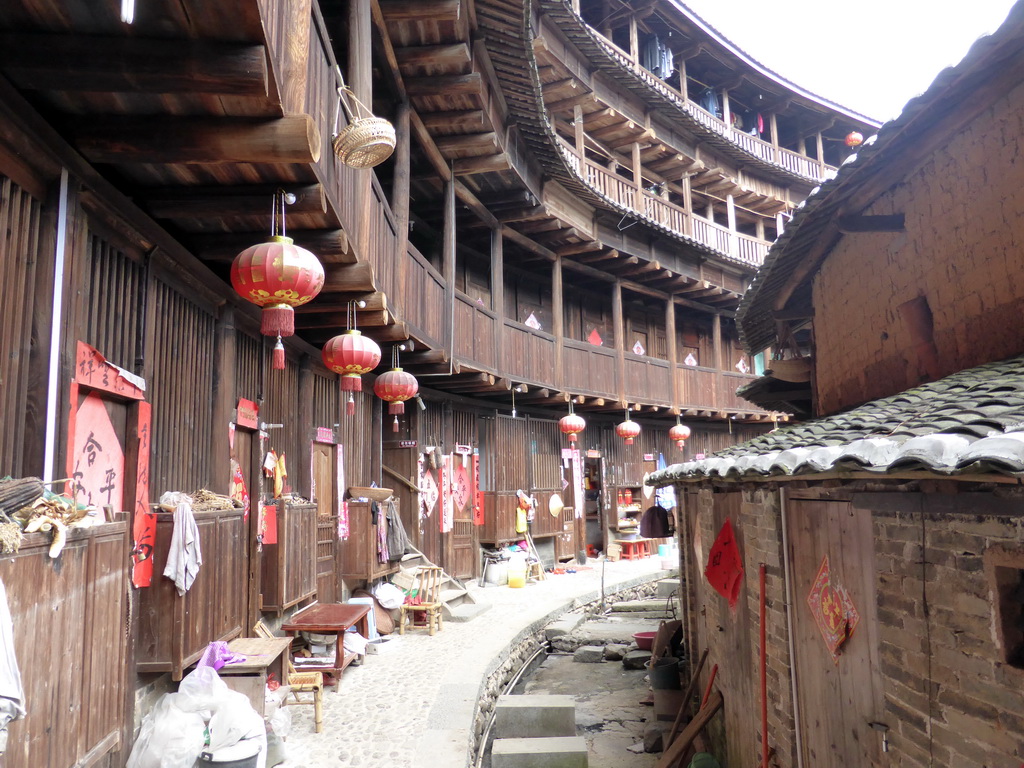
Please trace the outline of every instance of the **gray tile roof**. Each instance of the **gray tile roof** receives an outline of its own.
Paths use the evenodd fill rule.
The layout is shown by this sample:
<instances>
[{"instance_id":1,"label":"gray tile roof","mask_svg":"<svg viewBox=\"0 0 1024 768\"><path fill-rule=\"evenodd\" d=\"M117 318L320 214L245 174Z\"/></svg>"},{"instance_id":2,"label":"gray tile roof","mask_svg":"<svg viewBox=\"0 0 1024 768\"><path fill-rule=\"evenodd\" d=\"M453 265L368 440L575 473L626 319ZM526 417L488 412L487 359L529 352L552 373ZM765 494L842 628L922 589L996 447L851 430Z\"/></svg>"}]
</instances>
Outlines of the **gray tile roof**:
<instances>
[{"instance_id":1,"label":"gray tile roof","mask_svg":"<svg viewBox=\"0 0 1024 768\"><path fill-rule=\"evenodd\" d=\"M677 482L693 482L716 477L750 480L780 476L849 470L883 473L910 470L927 470L940 475L999 473L1024 477L1024 356L961 371L939 380L824 418L784 427L722 451L707 459L673 465L650 476L649 483L658 487Z\"/></svg>"}]
</instances>

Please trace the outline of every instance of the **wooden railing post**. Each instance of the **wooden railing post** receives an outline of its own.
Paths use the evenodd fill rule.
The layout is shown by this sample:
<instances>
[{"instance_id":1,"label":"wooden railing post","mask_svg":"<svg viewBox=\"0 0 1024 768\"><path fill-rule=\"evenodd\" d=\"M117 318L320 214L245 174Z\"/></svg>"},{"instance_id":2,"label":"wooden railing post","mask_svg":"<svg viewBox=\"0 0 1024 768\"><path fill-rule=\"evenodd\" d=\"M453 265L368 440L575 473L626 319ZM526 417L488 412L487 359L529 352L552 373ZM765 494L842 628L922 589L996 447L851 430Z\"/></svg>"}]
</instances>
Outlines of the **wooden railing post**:
<instances>
[{"instance_id":1,"label":"wooden railing post","mask_svg":"<svg viewBox=\"0 0 1024 768\"><path fill-rule=\"evenodd\" d=\"M715 371L712 389L712 397L716 408L720 405L719 400L719 394L722 390L723 370L723 358L721 324L721 316L717 313L713 315L713 363Z\"/></svg>"},{"instance_id":2,"label":"wooden railing post","mask_svg":"<svg viewBox=\"0 0 1024 768\"><path fill-rule=\"evenodd\" d=\"M347 84L363 104L372 104L372 23L371 0L349 0L349 40ZM357 257L369 259L371 208L373 204L372 183L372 173L357 173L350 189L357 228L353 238Z\"/></svg>"},{"instance_id":3,"label":"wooden railing post","mask_svg":"<svg viewBox=\"0 0 1024 768\"><path fill-rule=\"evenodd\" d=\"M504 364L505 328L503 247L502 229L500 225L491 229L491 286L492 308L496 315L494 345L496 355L495 359L498 367Z\"/></svg>"},{"instance_id":4,"label":"wooden railing post","mask_svg":"<svg viewBox=\"0 0 1024 768\"><path fill-rule=\"evenodd\" d=\"M771 135L771 141L773 149L773 158L775 163L780 163L780 153L778 137L777 116L775 112L769 114L769 124Z\"/></svg>"},{"instance_id":5,"label":"wooden railing post","mask_svg":"<svg viewBox=\"0 0 1024 768\"><path fill-rule=\"evenodd\" d=\"M621 280L616 279L612 287L612 304L614 339L616 354L616 391L620 401L625 403L625 379L624 370L625 366L624 351L624 328L622 287Z\"/></svg>"},{"instance_id":6,"label":"wooden railing post","mask_svg":"<svg viewBox=\"0 0 1024 768\"><path fill-rule=\"evenodd\" d=\"M397 107L395 120L396 124L396 144L392 194L390 204L394 215L396 232L396 244L394 257L398 266L396 277L397 296L389 296L389 300L398 304L406 317L410 313L407 304L408 260L408 244L410 201L410 147L411 143L410 120L410 108L408 102L400 102Z\"/></svg>"},{"instance_id":7,"label":"wooden railing post","mask_svg":"<svg viewBox=\"0 0 1024 768\"><path fill-rule=\"evenodd\" d=\"M552 332L555 338L555 380L559 388L565 390L564 355L564 347L563 286L562 257L558 255L552 264Z\"/></svg>"}]
</instances>

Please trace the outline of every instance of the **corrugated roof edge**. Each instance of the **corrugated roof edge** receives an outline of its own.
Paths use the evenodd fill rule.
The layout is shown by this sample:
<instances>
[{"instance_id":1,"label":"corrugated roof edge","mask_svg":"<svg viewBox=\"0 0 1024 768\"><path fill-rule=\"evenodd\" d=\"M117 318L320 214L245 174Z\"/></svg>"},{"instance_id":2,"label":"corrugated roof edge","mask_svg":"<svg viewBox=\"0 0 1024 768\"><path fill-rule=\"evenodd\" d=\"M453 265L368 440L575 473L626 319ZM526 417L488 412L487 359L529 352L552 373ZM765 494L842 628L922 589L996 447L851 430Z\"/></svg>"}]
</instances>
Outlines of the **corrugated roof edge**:
<instances>
[{"instance_id":1,"label":"corrugated roof edge","mask_svg":"<svg viewBox=\"0 0 1024 768\"><path fill-rule=\"evenodd\" d=\"M1020 0L1010 11L1005 22L995 32L977 39L959 64L940 71L926 91L908 101L900 115L882 125L876 134L870 137L840 167L833 178L814 188L800 205L786 229L771 247L738 307L736 321L742 343L749 352L756 353L777 341L771 299L789 276L807 247L813 242L815 232L806 237L805 232L813 229L818 218L827 214L829 205L835 205L855 182L876 172L885 173L886 150L906 131L920 125L928 125L927 112L948 107L949 91L952 86L963 82L966 75L988 63L984 60L987 52L1018 35L1024 19L1024 0Z\"/></svg>"}]
</instances>

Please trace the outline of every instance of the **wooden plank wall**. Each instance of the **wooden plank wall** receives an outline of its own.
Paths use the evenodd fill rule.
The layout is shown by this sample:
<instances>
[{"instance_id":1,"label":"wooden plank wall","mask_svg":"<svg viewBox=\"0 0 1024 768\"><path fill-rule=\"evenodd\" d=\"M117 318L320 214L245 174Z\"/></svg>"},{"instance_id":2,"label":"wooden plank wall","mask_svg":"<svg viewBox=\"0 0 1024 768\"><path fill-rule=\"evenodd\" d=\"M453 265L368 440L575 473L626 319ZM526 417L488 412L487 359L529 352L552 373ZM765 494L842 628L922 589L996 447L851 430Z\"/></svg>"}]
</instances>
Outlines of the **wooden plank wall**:
<instances>
[{"instance_id":1,"label":"wooden plank wall","mask_svg":"<svg viewBox=\"0 0 1024 768\"><path fill-rule=\"evenodd\" d=\"M165 283L157 280L152 292L153 309L152 375L147 395L153 404L151 476L151 498L156 499L165 491L191 491L210 484L213 386L214 364L214 316Z\"/></svg>"},{"instance_id":2,"label":"wooden plank wall","mask_svg":"<svg viewBox=\"0 0 1024 768\"><path fill-rule=\"evenodd\" d=\"M34 289L38 264L53 260L42 255L42 244L48 241L41 232L42 205L8 178L0 178L0 232L7 233L0 241L0 272L3 276L6 296L4 311L0 315L0 358L4 363L0 378L0 475L10 474L16 476L24 474L24 451L26 439L24 414L28 411L32 324L36 301Z\"/></svg>"},{"instance_id":3,"label":"wooden plank wall","mask_svg":"<svg viewBox=\"0 0 1024 768\"><path fill-rule=\"evenodd\" d=\"M68 542L59 560L48 558L49 534L29 534L17 554L0 559L0 576L5 584L14 627L14 646L25 691L28 716L9 725L8 749L3 760L4 768L68 768L91 753L97 766L104 753L117 747L127 737L122 729L126 680L126 636L127 524L119 523L92 529L70 531Z\"/></svg>"}]
</instances>

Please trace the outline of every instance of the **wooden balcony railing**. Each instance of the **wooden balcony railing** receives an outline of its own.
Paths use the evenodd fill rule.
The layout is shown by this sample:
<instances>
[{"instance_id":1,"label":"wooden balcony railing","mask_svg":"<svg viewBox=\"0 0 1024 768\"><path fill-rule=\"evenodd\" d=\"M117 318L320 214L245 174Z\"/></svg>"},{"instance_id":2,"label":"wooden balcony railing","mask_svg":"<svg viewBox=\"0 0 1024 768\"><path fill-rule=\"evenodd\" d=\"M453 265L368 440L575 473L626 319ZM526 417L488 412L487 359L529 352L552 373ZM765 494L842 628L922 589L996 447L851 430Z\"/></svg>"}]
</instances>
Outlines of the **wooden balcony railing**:
<instances>
[{"instance_id":1,"label":"wooden balcony railing","mask_svg":"<svg viewBox=\"0 0 1024 768\"><path fill-rule=\"evenodd\" d=\"M835 167L820 163L814 159L785 148L778 147L755 136L739 131L686 98L676 89L643 67L627 53L594 29L590 28L595 39L625 68L633 72L650 87L675 102L705 127L732 142L750 154L767 162L782 166L787 170L813 181L822 181L828 172L835 172Z\"/></svg>"},{"instance_id":2,"label":"wooden balcony railing","mask_svg":"<svg viewBox=\"0 0 1024 768\"><path fill-rule=\"evenodd\" d=\"M564 386L571 391L582 394L607 397L612 396L619 390L617 376L617 354L615 350L604 347L597 347L587 342L565 339L563 343L563 356Z\"/></svg>"},{"instance_id":3,"label":"wooden balcony railing","mask_svg":"<svg viewBox=\"0 0 1024 768\"><path fill-rule=\"evenodd\" d=\"M745 234L734 232L711 221L689 213L684 209L636 185L632 180L627 179L588 159L580 157L568 142L559 137L559 144L568 163L591 188L609 200L631 210L649 221L659 224L681 235L688 236L722 253L758 267L763 262L771 243ZM641 207L636 203L642 200Z\"/></svg>"}]
</instances>

